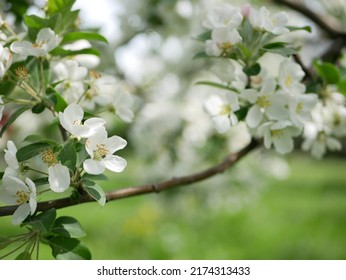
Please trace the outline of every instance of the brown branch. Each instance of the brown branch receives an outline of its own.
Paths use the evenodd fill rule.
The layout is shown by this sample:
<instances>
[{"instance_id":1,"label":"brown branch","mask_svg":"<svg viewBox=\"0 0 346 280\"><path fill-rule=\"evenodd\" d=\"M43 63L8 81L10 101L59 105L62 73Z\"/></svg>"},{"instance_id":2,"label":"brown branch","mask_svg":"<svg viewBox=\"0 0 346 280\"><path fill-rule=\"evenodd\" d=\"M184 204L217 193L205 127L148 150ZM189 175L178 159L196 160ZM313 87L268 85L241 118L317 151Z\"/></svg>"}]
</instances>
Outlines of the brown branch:
<instances>
[{"instance_id":1,"label":"brown branch","mask_svg":"<svg viewBox=\"0 0 346 280\"><path fill-rule=\"evenodd\" d=\"M106 192L106 198L107 202L129 197L156 192L156 193L178 187L185 186L207 179L223 172L233 166L239 160L260 145L257 140L252 140L250 144L242 150L236 153L228 155L222 162L210 168L204 170L200 172L185 176L179 177L175 177L171 179L157 183L128 187L112 191ZM95 200L88 196L82 196L77 200L70 197L59 199L42 202L39 202L37 206L37 212L44 211L53 208L58 209L89 202L95 202ZM18 206L5 206L0 208L0 216L7 216L12 215Z\"/></svg>"},{"instance_id":2,"label":"brown branch","mask_svg":"<svg viewBox=\"0 0 346 280\"><path fill-rule=\"evenodd\" d=\"M311 20L324 31L326 36L330 39L334 41L321 57L322 60L331 62L335 62L340 56L342 50L346 45L346 32L339 30L324 18L320 15L314 12L305 6L299 3L286 0L271 0L275 3L283 5L288 7L295 11L297 11Z\"/></svg>"},{"instance_id":3,"label":"brown branch","mask_svg":"<svg viewBox=\"0 0 346 280\"><path fill-rule=\"evenodd\" d=\"M283 0L271 0L275 3L283 5L288 7L295 11L296 11L302 14L311 20L324 31L325 31L327 36L332 39L334 39L342 37L346 38L346 33L341 31L339 31L324 19L319 14L315 13L304 5L300 4L301 3L291 1Z\"/></svg>"}]
</instances>

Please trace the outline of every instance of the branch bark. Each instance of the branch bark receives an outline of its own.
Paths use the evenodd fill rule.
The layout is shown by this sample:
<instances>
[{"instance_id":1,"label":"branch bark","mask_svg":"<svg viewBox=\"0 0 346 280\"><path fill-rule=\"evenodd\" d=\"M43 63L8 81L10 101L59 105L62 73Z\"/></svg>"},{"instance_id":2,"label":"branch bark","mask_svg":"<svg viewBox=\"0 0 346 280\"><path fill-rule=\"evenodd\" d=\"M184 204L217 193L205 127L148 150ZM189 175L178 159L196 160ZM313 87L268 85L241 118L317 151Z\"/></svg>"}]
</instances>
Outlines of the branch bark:
<instances>
[{"instance_id":1,"label":"branch bark","mask_svg":"<svg viewBox=\"0 0 346 280\"><path fill-rule=\"evenodd\" d=\"M216 165L197 173L180 177L174 177L171 179L157 183L148 184L128 187L112 191L106 192L106 198L107 202L140 195L152 193L157 193L178 187L185 186L204 180L224 172L235 164L246 155L259 146L259 142L257 140L253 139L249 145L240 151L236 153L228 155L223 161ZM45 211L52 208L58 209L89 202L95 202L95 200L89 196L81 196L78 200L69 197L37 203L37 212ZM0 217L12 215L18 206L5 206L0 208Z\"/></svg>"}]
</instances>

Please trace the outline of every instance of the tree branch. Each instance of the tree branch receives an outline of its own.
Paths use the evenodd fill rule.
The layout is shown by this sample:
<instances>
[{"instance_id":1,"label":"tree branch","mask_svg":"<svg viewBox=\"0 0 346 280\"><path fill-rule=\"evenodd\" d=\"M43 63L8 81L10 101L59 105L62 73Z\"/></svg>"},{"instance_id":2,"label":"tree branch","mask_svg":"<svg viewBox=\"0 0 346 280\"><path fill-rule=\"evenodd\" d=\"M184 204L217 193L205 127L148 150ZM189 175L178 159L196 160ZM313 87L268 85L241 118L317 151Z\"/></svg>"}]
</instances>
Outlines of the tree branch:
<instances>
[{"instance_id":1,"label":"tree branch","mask_svg":"<svg viewBox=\"0 0 346 280\"><path fill-rule=\"evenodd\" d=\"M328 22L326 18L314 12L305 6L299 3L286 0L271 0L275 3L283 5L288 7L295 11L299 12L311 20L324 31L326 36L330 39L334 41L321 57L322 60L326 61L335 62L339 57L342 50L346 45L346 32L339 30L333 26L331 22Z\"/></svg>"},{"instance_id":2,"label":"tree branch","mask_svg":"<svg viewBox=\"0 0 346 280\"><path fill-rule=\"evenodd\" d=\"M259 146L259 142L253 139L249 145L242 150L236 153L228 155L222 162L214 166L199 172L190 175L179 177L173 177L172 179L152 184L148 184L123 188L112 191L106 192L106 198L107 202L124 198L156 192L156 193L177 187L185 186L207 179L225 171L231 167L247 154ZM58 209L89 202L95 202L95 200L88 196L82 196L77 200L70 197L42 202L38 203L37 207L37 211L45 211L52 208ZM18 206L5 206L0 208L0 216L7 216L12 215Z\"/></svg>"}]
</instances>

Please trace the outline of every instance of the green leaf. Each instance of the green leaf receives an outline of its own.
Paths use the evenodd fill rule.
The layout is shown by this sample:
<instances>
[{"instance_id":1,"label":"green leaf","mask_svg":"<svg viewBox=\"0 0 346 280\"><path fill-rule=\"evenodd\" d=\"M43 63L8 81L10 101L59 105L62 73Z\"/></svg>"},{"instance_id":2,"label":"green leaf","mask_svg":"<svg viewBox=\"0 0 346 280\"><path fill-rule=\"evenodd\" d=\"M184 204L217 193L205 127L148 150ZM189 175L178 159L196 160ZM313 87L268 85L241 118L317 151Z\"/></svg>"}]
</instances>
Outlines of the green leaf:
<instances>
[{"instance_id":1,"label":"green leaf","mask_svg":"<svg viewBox=\"0 0 346 280\"><path fill-rule=\"evenodd\" d=\"M234 90L234 89L229 87L226 85L221 84L216 82L208 81L200 81L195 84L197 85L205 85L217 88L229 90Z\"/></svg>"},{"instance_id":2,"label":"green leaf","mask_svg":"<svg viewBox=\"0 0 346 280\"><path fill-rule=\"evenodd\" d=\"M72 171L74 171L76 166L77 159L77 155L75 150L74 143L71 141L67 141L69 142L65 143L57 156L58 160L60 160L62 164L66 166Z\"/></svg>"},{"instance_id":3,"label":"green leaf","mask_svg":"<svg viewBox=\"0 0 346 280\"><path fill-rule=\"evenodd\" d=\"M306 31L310 33L312 32L311 26L295 27L297 26L285 26L291 31L298 31L302 30Z\"/></svg>"},{"instance_id":4,"label":"green leaf","mask_svg":"<svg viewBox=\"0 0 346 280\"><path fill-rule=\"evenodd\" d=\"M57 112L62 112L68 105L64 98L61 95L58 91L56 91L54 87L55 85L61 83L59 82L54 84L53 84L47 88L46 92L47 94L47 98L52 105L54 106L54 110Z\"/></svg>"},{"instance_id":5,"label":"green leaf","mask_svg":"<svg viewBox=\"0 0 346 280\"><path fill-rule=\"evenodd\" d=\"M250 66L246 66L243 68L243 72L249 76L254 76L259 74L261 70L261 68L260 64L256 63Z\"/></svg>"},{"instance_id":6,"label":"green leaf","mask_svg":"<svg viewBox=\"0 0 346 280\"><path fill-rule=\"evenodd\" d=\"M24 138L22 142L37 143L48 143L46 144L53 146L58 144L54 141L49 139L42 139L42 135L32 134L34 135L28 135L28 136Z\"/></svg>"},{"instance_id":7,"label":"green leaf","mask_svg":"<svg viewBox=\"0 0 346 280\"><path fill-rule=\"evenodd\" d=\"M81 244L79 240L74 238L71 238L63 236L57 236L47 241L52 249L52 254L56 259L61 260L90 260L91 258L91 254L88 248Z\"/></svg>"},{"instance_id":8,"label":"green leaf","mask_svg":"<svg viewBox=\"0 0 346 280\"><path fill-rule=\"evenodd\" d=\"M78 238L85 236L86 234L80 224L75 218L66 216L62 216L62 217L57 218L53 226L52 231L53 233L58 234L65 237Z\"/></svg>"},{"instance_id":9,"label":"green leaf","mask_svg":"<svg viewBox=\"0 0 346 280\"><path fill-rule=\"evenodd\" d=\"M43 142L38 142L36 143L30 144L19 149L16 154L17 160L20 162L22 162L31 158L38 155L43 150L51 146L49 143Z\"/></svg>"},{"instance_id":10,"label":"green leaf","mask_svg":"<svg viewBox=\"0 0 346 280\"><path fill-rule=\"evenodd\" d=\"M104 191L99 185L94 182L87 180L83 180L84 186L85 184L85 189L89 195L95 199L101 206L104 206L106 202L106 197Z\"/></svg>"},{"instance_id":11,"label":"green leaf","mask_svg":"<svg viewBox=\"0 0 346 280\"><path fill-rule=\"evenodd\" d=\"M38 16L34 15L25 15L24 17L24 21L29 30L28 31L29 36L32 41L36 41L37 33L43 28L50 27L53 31L55 28L56 24L58 20L58 15L56 15L50 18L42 18Z\"/></svg>"},{"instance_id":12,"label":"green leaf","mask_svg":"<svg viewBox=\"0 0 346 280\"><path fill-rule=\"evenodd\" d=\"M326 84L336 84L339 82L340 78L340 74L338 70L333 64L326 62L322 62L318 60L315 60L313 63L314 66L318 75L319 75Z\"/></svg>"},{"instance_id":13,"label":"green leaf","mask_svg":"<svg viewBox=\"0 0 346 280\"><path fill-rule=\"evenodd\" d=\"M35 229L40 231L44 234L48 234L51 230L53 226L56 216L56 210L53 208L41 213L38 215L23 223L22 224L21 226L32 226L34 230Z\"/></svg>"},{"instance_id":14,"label":"green leaf","mask_svg":"<svg viewBox=\"0 0 346 280\"><path fill-rule=\"evenodd\" d=\"M43 178L34 179L33 182L34 182L36 187L49 184L48 177L41 177Z\"/></svg>"},{"instance_id":15,"label":"green leaf","mask_svg":"<svg viewBox=\"0 0 346 280\"><path fill-rule=\"evenodd\" d=\"M295 48L291 47L290 48L286 42L274 42L264 45L261 49L261 50L272 53L278 54L283 56L288 57L292 55L297 53L297 51Z\"/></svg>"},{"instance_id":16,"label":"green leaf","mask_svg":"<svg viewBox=\"0 0 346 280\"><path fill-rule=\"evenodd\" d=\"M102 174L94 175L86 173L82 176L82 180L83 179L94 181L104 181L108 180L108 177L106 175Z\"/></svg>"},{"instance_id":17,"label":"green leaf","mask_svg":"<svg viewBox=\"0 0 346 280\"><path fill-rule=\"evenodd\" d=\"M204 32L198 35L196 35L198 36L194 38L198 41L199 41L203 42L207 40L211 39L211 35L212 31L209 30L209 31Z\"/></svg>"},{"instance_id":18,"label":"green leaf","mask_svg":"<svg viewBox=\"0 0 346 280\"><path fill-rule=\"evenodd\" d=\"M31 256L29 252L28 251L24 251L20 253L15 259L16 260L31 260Z\"/></svg>"},{"instance_id":19,"label":"green leaf","mask_svg":"<svg viewBox=\"0 0 346 280\"><path fill-rule=\"evenodd\" d=\"M343 94L344 95L346 95L346 79L342 80L338 83L338 88L339 92Z\"/></svg>"},{"instance_id":20,"label":"green leaf","mask_svg":"<svg viewBox=\"0 0 346 280\"><path fill-rule=\"evenodd\" d=\"M46 106L42 103L38 103L40 104L37 104L34 106L33 107L31 111L33 111L31 112L35 114L39 114L41 113L45 110Z\"/></svg>"},{"instance_id":21,"label":"green leaf","mask_svg":"<svg viewBox=\"0 0 346 280\"><path fill-rule=\"evenodd\" d=\"M100 41L106 43L108 43L107 39L103 36L95 32L70 32L65 35L62 41L62 44L68 43L79 40L84 39L90 41Z\"/></svg>"},{"instance_id":22,"label":"green leaf","mask_svg":"<svg viewBox=\"0 0 346 280\"><path fill-rule=\"evenodd\" d=\"M75 2L75 0L48 0L47 7L47 11L49 15L52 15L56 13L60 13L65 11L67 10L71 10Z\"/></svg>"},{"instance_id":23,"label":"green leaf","mask_svg":"<svg viewBox=\"0 0 346 280\"><path fill-rule=\"evenodd\" d=\"M53 49L50 53L55 56L62 56L60 57L72 56L80 54L90 54L98 56L100 56L100 51L94 48L87 48L79 50L66 50L60 47L56 47L58 48Z\"/></svg>"},{"instance_id":24,"label":"green leaf","mask_svg":"<svg viewBox=\"0 0 346 280\"><path fill-rule=\"evenodd\" d=\"M75 150L76 148L77 156L77 166L81 166L84 161L89 157L89 155L86 150L85 147L85 145L81 143L76 143Z\"/></svg>"},{"instance_id":25,"label":"green leaf","mask_svg":"<svg viewBox=\"0 0 346 280\"><path fill-rule=\"evenodd\" d=\"M3 134L12 123L23 113L30 108L25 106L24 107L20 107L10 116L5 124L2 128L0 132L0 136L1 138Z\"/></svg>"}]
</instances>

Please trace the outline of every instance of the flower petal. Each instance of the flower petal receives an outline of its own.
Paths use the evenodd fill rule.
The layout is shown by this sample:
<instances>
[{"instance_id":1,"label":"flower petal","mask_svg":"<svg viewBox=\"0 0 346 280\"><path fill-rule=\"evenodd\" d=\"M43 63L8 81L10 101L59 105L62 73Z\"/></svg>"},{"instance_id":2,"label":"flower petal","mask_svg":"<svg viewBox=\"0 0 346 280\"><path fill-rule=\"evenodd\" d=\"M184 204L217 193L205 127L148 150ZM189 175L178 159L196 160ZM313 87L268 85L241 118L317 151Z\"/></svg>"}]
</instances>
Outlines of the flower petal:
<instances>
[{"instance_id":1,"label":"flower petal","mask_svg":"<svg viewBox=\"0 0 346 280\"><path fill-rule=\"evenodd\" d=\"M126 160L118 156L111 155L106 158L105 157L104 163L106 168L114 172L122 172L126 166L127 164Z\"/></svg>"},{"instance_id":2,"label":"flower petal","mask_svg":"<svg viewBox=\"0 0 346 280\"><path fill-rule=\"evenodd\" d=\"M70 176L69 169L65 166L64 166L59 163L54 165L53 165L48 168L48 173L49 177L48 179L51 190L55 192L63 192L69 187L70 183Z\"/></svg>"},{"instance_id":3,"label":"flower petal","mask_svg":"<svg viewBox=\"0 0 346 280\"><path fill-rule=\"evenodd\" d=\"M25 203L23 204L21 204L15 211L12 217L12 223L16 225L21 224L27 217L30 213L30 209L31 211L29 204Z\"/></svg>"},{"instance_id":4,"label":"flower petal","mask_svg":"<svg viewBox=\"0 0 346 280\"><path fill-rule=\"evenodd\" d=\"M85 171L89 174L95 175L102 174L105 170L105 165L104 161L97 161L92 159L88 159L83 162L83 167Z\"/></svg>"}]
</instances>

